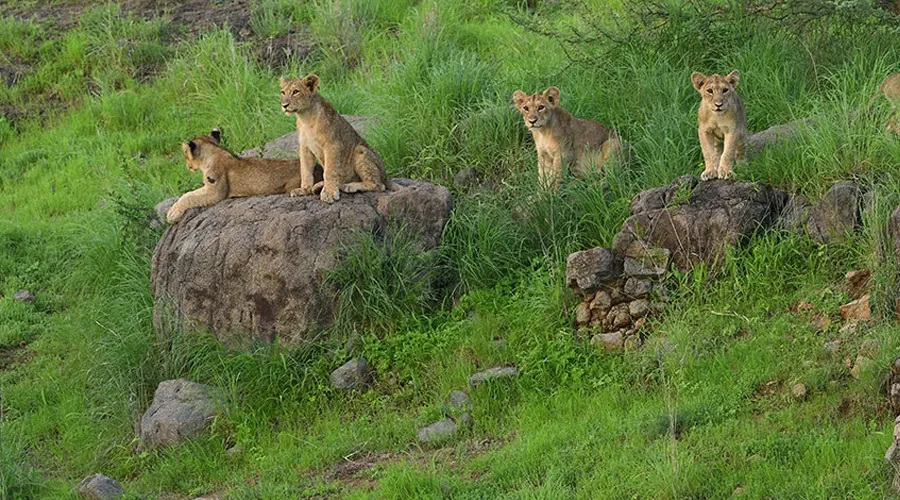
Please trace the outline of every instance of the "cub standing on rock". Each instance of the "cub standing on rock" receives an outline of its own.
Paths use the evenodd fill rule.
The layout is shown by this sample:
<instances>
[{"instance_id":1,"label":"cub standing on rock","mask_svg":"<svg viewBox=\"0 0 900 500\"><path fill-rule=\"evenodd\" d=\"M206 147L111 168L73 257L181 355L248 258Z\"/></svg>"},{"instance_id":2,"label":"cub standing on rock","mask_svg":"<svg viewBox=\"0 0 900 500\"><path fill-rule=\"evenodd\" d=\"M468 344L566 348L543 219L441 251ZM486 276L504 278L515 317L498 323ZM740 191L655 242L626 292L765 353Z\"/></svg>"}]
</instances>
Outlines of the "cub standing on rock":
<instances>
[{"instance_id":1,"label":"cub standing on rock","mask_svg":"<svg viewBox=\"0 0 900 500\"><path fill-rule=\"evenodd\" d=\"M220 145L222 132L218 129L213 129L208 136L200 136L182 144L188 170L199 170L203 172L203 187L182 195L167 212L167 220L171 223L179 222L186 210L193 208L210 206L228 198L272 194L287 194L293 189L300 187L300 162L296 160L246 159L237 157Z\"/></svg>"},{"instance_id":2,"label":"cub standing on rock","mask_svg":"<svg viewBox=\"0 0 900 500\"><path fill-rule=\"evenodd\" d=\"M709 76L696 72L691 75L692 86L703 96L698 115L698 132L705 166L700 180L729 179L732 175L734 164L743 158L748 132L746 114L742 100L736 92L740 75L736 69L725 77L715 74Z\"/></svg>"},{"instance_id":3,"label":"cub standing on rock","mask_svg":"<svg viewBox=\"0 0 900 500\"><path fill-rule=\"evenodd\" d=\"M289 80L281 78L281 103L284 113L296 115L299 147L301 182L300 187L291 191L291 196L315 194L321 188L320 199L327 204L339 200L341 191L348 193L391 190L392 186L380 157L342 116L335 111L331 104L317 93L320 78L315 75L310 75L304 78ZM313 183L313 171L317 159L324 169L324 183Z\"/></svg>"},{"instance_id":4,"label":"cub standing on rock","mask_svg":"<svg viewBox=\"0 0 900 500\"><path fill-rule=\"evenodd\" d=\"M617 133L613 130L595 121L575 117L559 105L560 91L555 87L551 87L540 93L528 95L517 89L513 95L514 104L522 116L526 127L531 132L537 149L539 179L543 187L557 189L567 166L576 176L583 177L585 173L595 168L600 168L614 159L623 161L625 148Z\"/></svg>"}]
</instances>

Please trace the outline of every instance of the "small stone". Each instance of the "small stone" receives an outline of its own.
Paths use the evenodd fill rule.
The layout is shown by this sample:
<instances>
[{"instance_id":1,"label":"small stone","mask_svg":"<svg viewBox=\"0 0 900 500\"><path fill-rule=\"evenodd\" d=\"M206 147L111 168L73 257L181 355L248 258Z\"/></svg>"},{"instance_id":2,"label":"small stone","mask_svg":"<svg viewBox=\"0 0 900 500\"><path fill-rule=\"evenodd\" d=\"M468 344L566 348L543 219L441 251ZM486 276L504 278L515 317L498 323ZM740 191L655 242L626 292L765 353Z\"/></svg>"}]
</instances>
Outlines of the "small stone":
<instances>
[{"instance_id":1,"label":"small stone","mask_svg":"<svg viewBox=\"0 0 900 500\"><path fill-rule=\"evenodd\" d=\"M613 351L622 349L624 346L624 339L623 334L620 330L616 332L599 334L592 337L590 343L597 347L601 347L607 351Z\"/></svg>"},{"instance_id":2,"label":"small stone","mask_svg":"<svg viewBox=\"0 0 900 500\"><path fill-rule=\"evenodd\" d=\"M648 315L650 311L650 302L645 299L639 299L629 303L629 313L631 317L636 319L644 317Z\"/></svg>"},{"instance_id":3,"label":"small stone","mask_svg":"<svg viewBox=\"0 0 900 500\"><path fill-rule=\"evenodd\" d=\"M642 317L637 319L634 323L633 328L635 332L638 332L646 325L647 321L646 317Z\"/></svg>"},{"instance_id":4,"label":"small stone","mask_svg":"<svg viewBox=\"0 0 900 500\"><path fill-rule=\"evenodd\" d=\"M576 325L584 325L589 323L591 319L591 314L590 303L586 302L581 302L576 307L575 311Z\"/></svg>"},{"instance_id":5,"label":"small stone","mask_svg":"<svg viewBox=\"0 0 900 500\"><path fill-rule=\"evenodd\" d=\"M566 276L568 286L577 292L586 295L596 292L606 282L618 279L622 271L622 260L608 249L597 247L592 249L573 253L568 256Z\"/></svg>"},{"instance_id":6,"label":"small stone","mask_svg":"<svg viewBox=\"0 0 900 500\"><path fill-rule=\"evenodd\" d=\"M422 428L417 431L417 439L424 444L429 444L443 441L453 437L457 431L457 425L452 419L444 419Z\"/></svg>"},{"instance_id":7,"label":"small stone","mask_svg":"<svg viewBox=\"0 0 900 500\"><path fill-rule=\"evenodd\" d=\"M866 321L870 319L871 312L869 302L869 295L864 295L864 296L840 307L840 314L845 321L854 320Z\"/></svg>"},{"instance_id":8,"label":"small stone","mask_svg":"<svg viewBox=\"0 0 900 500\"><path fill-rule=\"evenodd\" d=\"M374 370L362 356L351 360L335 370L331 374L331 381L334 388L341 390L348 390L365 387L370 385L374 379Z\"/></svg>"},{"instance_id":9,"label":"small stone","mask_svg":"<svg viewBox=\"0 0 900 500\"><path fill-rule=\"evenodd\" d=\"M468 396L465 392L458 390L452 390L449 396L450 405L458 410L464 410L470 407L470 400Z\"/></svg>"},{"instance_id":10,"label":"small stone","mask_svg":"<svg viewBox=\"0 0 900 500\"><path fill-rule=\"evenodd\" d=\"M795 399L802 400L806 398L808 393L807 387L802 383L798 383L792 386L791 393Z\"/></svg>"},{"instance_id":11,"label":"small stone","mask_svg":"<svg viewBox=\"0 0 900 500\"><path fill-rule=\"evenodd\" d=\"M627 278L623 290L624 294L635 299L644 298L652 292L654 284L652 281L635 278Z\"/></svg>"},{"instance_id":12,"label":"small stone","mask_svg":"<svg viewBox=\"0 0 900 500\"><path fill-rule=\"evenodd\" d=\"M474 420L469 412L462 412L455 422L459 425L466 428L471 428L474 424Z\"/></svg>"},{"instance_id":13,"label":"small stone","mask_svg":"<svg viewBox=\"0 0 900 500\"><path fill-rule=\"evenodd\" d=\"M101 474L95 474L84 479L76 488L76 494L81 498L87 500L110 500L125 496L125 489L115 480Z\"/></svg>"},{"instance_id":14,"label":"small stone","mask_svg":"<svg viewBox=\"0 0 900 500\"><path fill-rule=\"evenodd\" d=\"M598 312L602 316L606 315L612 306L612 301L610 295L605 291L601 290L596 293L593 299L590 303L590 310Z\"/></svg>"},{"instance_id":15,"label":"small stone","mask_svg":"<svg viewBox=\"0 0 900 500\"><path fill-rule=\"evenodd\" d=\"M872 289L872 272L868 269L847 272L846 277L845 289L852 300L858 299L870 293Z\"/></svg>"},{"instance_id":16,"label":"small stone","mask_svg":"<svg viewBox=\"0 0 900 500\"><path fill-rule=\"evenodd\" d=\"M13 300L19 302L31 302L35 300L35 296L28 290L22 289L14 293Z\"/></svg>"},{"instance_id":17,"label":"small stone","mask_svg":"<svg viewBox=\"0 0 900 500\"><path fill-rule=\"evenodd\" d=\"M831 340L833 341L826 342L824 347L827 352L832 354L837 353L840 349L842 344L842 340Z\"/></svg>"},{"instance_id":18,"label":"small stone","mask_svg":"<svg viewBox=\"0 0 900 500\"><path fill-rule=\"evenodd\" d=\"M517 368L510 366L504 367L493 367L473 375L469 379L470 386L476 386L481 383L490 382L499 379L515 377L519 375L519 371Z\"/></svg>"},{"instance_id":19,"label":"small stone","mask_svg":"<svg viewBox=\"0 0 900 500\"><path fill-rule=\"evenodd\" d=\"M625 295L621 287L619 286L609 287L608 291L612 305L617 305L630 299Z\"/></svg>"},{"instance_id":20,"label":"small stone","mask_svg":"<svg viewBox=\"0 0 900 500\"><path fill-rule=\"evenodd\" d=\"M156 389L152 403L140 420L138 429L141 445L152 448L157 448L179 444L204 432L221 409L221 397L214 388L185 379L176 379L161 382Z\"/></svg>"},{"instance_id":21,"label":"small stone","mask_svg":"<svg viewBox=\"0 0 900 500\"><path fill-rule=\"evenodd\" d=\"M670 250L651 246L645 242L636 239L627 246L624 252L625 259L624 266L624 271L627 276L639 278L658 278L664 275L667 271L671 258L671 254Z\"/></svg>"},{"instance_id":22,"label":"small stone","mask_svg":"<svg viewBox=\"0 0 900 500\"><path fill-rule=\"evenodd\" d=\"M611 309L607 315L606 321L604 323L604 331L615 331L626 327L631 324L631 317L629 313L629 304L619 304Z\"/></svg>"},{"instance_id":23,"label":"small stone","mask_svg":"<svg viewBox=\"0 0 900 500\"><path fill-rule=\"evenodd\" d=\"M851 377L858 380L865 369L873 363L871 359L866 357L862 355L857 355L856 359L850 372Z\"/></svg>"}]
</instances>

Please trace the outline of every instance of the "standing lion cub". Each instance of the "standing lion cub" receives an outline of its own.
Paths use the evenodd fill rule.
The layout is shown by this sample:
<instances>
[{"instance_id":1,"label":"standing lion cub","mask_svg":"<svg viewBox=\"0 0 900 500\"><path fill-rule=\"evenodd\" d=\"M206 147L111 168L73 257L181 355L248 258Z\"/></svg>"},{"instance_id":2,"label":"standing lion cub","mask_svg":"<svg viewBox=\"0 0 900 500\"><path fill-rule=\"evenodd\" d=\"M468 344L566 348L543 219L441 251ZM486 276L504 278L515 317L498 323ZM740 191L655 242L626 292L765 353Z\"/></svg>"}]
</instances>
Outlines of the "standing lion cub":
<instances>
[{"instance_id":1,"label":"standing lion cub","mask_svg":"<svg viewBox=\"0 0 900 500\"><path fill-rule=\"evenodd\" d=\"M734 70L725 77L715 74L709 76L696 72L691 75L692 86L702 95L702 100L698 113L698 133L704 160L705 167L700 180L729 179L732 175L734 164L743 158L748 132L746 114L742 100L736 91L740 76L738 71Z\"/></svg>"},{"instance_id":2,"label":"standing lion cub","mask_svg":"<svg viewBox=\"0 0 900 500\"><path fill-rule=\"evenodd\" d=\"M532 133L537 151L539 180L543 186L555 189L560 185L566 166L576 175L580 177L594 168L600 168L614 159L624 160L624 145L615 131L595 121L575 117L559 105L560 92L556 87L551 87L542 92L527 96L522 90L516 90L512 96L515 105L522 116L526 127Z\"/></svg>"},{"instance_id":3,"label":"standing lion cub","mask_svg":"<svg viewBox=\"0 0 900 500\"><path fill-rule=\"evenodd\" d=\"M221 146L221 131L214 128L208 136L199 136L182 144L183 151L188 169L192 171L199 170L203 172L203 187L183 194L167 212L167 221L174 224L179 221L187 209L210 206L228 198L272 194L286 194L301 185L299 160L248 159L240 158Z\"/></svg>"},{"instance_id":4,"label":"standing lion cub","mask_svg":"<svg viewBox=\"0 0 900 500\"><path fill-rule=\"evenodd\" d=\"M313 182L313 170L317 160L323 166L324 174L320 198L324 203L332 203L340 199L340 192L350 193L370 191L392 190L392 183L386 172L381 158L343 117L336 112L330 103L317 93L320 78L313 74L304 78L289 80L281 78L281 105L285 114L296 116L300 162L301 185L290 192L291 196L315 194L320 185Z\"/></svg>"}]
</instances>

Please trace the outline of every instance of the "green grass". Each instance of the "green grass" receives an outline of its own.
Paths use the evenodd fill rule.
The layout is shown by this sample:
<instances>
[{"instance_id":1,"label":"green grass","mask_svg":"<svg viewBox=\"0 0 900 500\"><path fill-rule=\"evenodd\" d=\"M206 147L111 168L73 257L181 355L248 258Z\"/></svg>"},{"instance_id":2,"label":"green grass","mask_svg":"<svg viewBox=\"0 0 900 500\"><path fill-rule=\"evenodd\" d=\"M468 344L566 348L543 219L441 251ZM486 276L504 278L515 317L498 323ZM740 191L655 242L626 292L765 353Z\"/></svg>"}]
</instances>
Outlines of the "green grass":
<instances>
[{"instance_id":1,"label":"green grass","mask_svg":"<svg viewBox=\"0 0 900 500\"><path fill-rule=\"evenodd\" d=\"M883 75L897 71L900 44L894 32L826 23L801 36L771 24L727 18L710 33L706 19L687 16L622 47L604 39L577 50L589 59L571 64L556 42L513 21L539 16L553 30L587 23L572 5L538 2L536 14L517 2L495 0L422 2L262 0L251 7L250 28L261 38L300 32L316 41L310 57L284 67L285 77L319 73L322 93L343 113L378 116L366 139L383 155L390 174L430 180L452 188L456 203L441 249L422 255L403 236L383 246L367 240L328 278L341 288L342 315L333 335L295 350L228 351L208 335L191 331L158 345L151 321L150 255L162 231L149 225L153 205L198 183L180 158L178 142L219 125L233 151L257 146L295 127L277 108L277 72L257 65L248 47L223 28L173 46L165 23L126 16L113 4L92 8L67 32L7 17L0 19L0 63L25 68L13 85L0 87L0 105L27 111L15 121L0 121L0 498L68 498L76 482L97 471L119 479L134 498L225 492L228 498L343 496L354 498L725 498L739 487L751 498L884 498L892 475L883 459L894 425L879 386L900 345L891 316L898 283L885 221L898 203L900 142L880 132L887 108L848 121L851 111L865 107ZM823 246L798 236L772 232L730 252L723 267L668 275L670 305L643 349L629 354L606 354L579 340L571 325L576 298L565 288L565 257L573 251L611 243L637 192L701 170L695 125L698 96L688 83L691 71L724 72L741 69L741 92L753 131L798 118L812 119L804 134L737 168L739 179L767 182L817 199L835 180L856 179L873 194L860 232L844 242ZM633 148L637 162L582 181L569 179L558 194L538 193L533 144L510 103L513 90L533 92L558 85L564 108L617 127ZM231 403L204 438L170 450L136 453L133 429L159 381L182 376L222 388ZM471 391L475 428L441 449L419 447L414 430L443 416L447 395L480 368L513 363L523 372L519 379ZM842 332L837 307L848 299L839 287L845 271L865 267L875 270L874 322ZM375 388L347 395L331 390L327 374L349 357L364 354L379 372ZM825 332L815 332L806 315L788 312L801 299L832 320ZM352 480L327 474L338 464L350 460L373 460L375 465ZM452 177L463 168L473 169L488 189L457 190ZM875 361L858 380L850 377L843 360L862 352ZM801 381L811 390L805 402L791 399L790 386ZM10 297L21 287L35 292L35 303L17 303ZM844 342L838 353L827 353L823 345L834 338ZM621 3L596 0L593 8Z\"/></svg>"}]
</instances>

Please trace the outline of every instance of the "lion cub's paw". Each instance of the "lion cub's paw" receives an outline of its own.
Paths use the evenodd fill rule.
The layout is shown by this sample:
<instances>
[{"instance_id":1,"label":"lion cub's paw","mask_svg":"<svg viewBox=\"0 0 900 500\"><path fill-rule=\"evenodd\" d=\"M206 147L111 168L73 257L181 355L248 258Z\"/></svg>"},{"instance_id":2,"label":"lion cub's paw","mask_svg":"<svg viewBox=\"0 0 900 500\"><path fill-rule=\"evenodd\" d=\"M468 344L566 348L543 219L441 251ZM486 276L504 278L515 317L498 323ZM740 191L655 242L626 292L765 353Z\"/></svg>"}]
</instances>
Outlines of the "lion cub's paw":
<instances>
[{"instance_id":1,"label":"lion cub's paw","mask_svg":"<svg viewBox=\"0 0 900 500\"><path fill-rule=\"evenodd\" d=\"M167 211L166 217L168 224L174 224L178 222L182 218L183 214L182 210L177 210L173 207Z\"/></svg>"},{"instance_id":2,"label":"lion cub's paw","mask_svg":"<svg viewBox=\"0 0 900 500\"><path fill-rule=\"evenodd\" d=\"M290 195L291 197L300 196L308 196L314 194L313 190L309 188L295 188L290 191Z\"/></svg>"},{"instance_id":3,"label":"lion cub's paw","mask_svg":"<svg viewBox=\"0 0 900 500\"><path fill-rule=\"evenodd\" d=\"M720 179L727 180L732 178L734 173L730 170L719 170L718 174L718 178Z\"/></svg>"},{"instance_id":4,"label":"lion cub's paw","mask_svg":"<svg viewBox=\"0 0 900 500\"><path fill-rule=\"evenodd\" d=\"M340 190L338 189L331 190L323 188L320 197L321 201L330 204L340 199Z\"/></svg>"},{"instance_id":5,"label":"lion cub's paw","mask_svg":"<svg viewBox=\"0 0 900 500\"><path fill-rule=\"evenodd\" d=\"M713 180L718 178L718 173L714 170L709 170L703 172L700 177L702 181L706 181Z\"/></svg>"}]
</instances>

